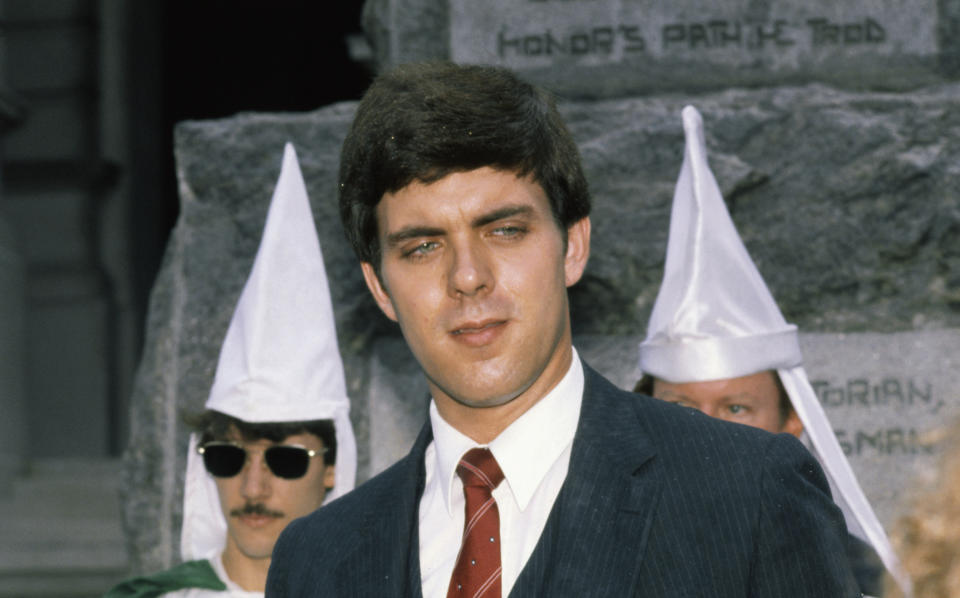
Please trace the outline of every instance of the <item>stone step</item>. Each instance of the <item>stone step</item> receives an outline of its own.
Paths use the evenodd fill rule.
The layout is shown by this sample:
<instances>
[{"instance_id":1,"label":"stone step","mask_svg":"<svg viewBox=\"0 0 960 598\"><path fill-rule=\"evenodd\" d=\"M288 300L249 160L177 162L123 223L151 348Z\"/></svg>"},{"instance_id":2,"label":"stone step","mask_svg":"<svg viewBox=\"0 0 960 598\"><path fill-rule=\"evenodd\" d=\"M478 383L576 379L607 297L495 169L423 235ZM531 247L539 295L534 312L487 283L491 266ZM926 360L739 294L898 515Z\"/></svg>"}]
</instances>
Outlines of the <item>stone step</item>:
<instances>
[{"instance_id":1,"label":"stone step","mask_svg":"<svg viewBox=\"0 0 960 598\"><path fill-rule=\"evenodd\" d=\"M103 592L127 574L127 560L120 518L119 482L120 478L120 459L41 459L31 464L28 472L16 479L11 490L0 497L0 598L80 598L101 596Z\"/></svg>"}]
</instances>

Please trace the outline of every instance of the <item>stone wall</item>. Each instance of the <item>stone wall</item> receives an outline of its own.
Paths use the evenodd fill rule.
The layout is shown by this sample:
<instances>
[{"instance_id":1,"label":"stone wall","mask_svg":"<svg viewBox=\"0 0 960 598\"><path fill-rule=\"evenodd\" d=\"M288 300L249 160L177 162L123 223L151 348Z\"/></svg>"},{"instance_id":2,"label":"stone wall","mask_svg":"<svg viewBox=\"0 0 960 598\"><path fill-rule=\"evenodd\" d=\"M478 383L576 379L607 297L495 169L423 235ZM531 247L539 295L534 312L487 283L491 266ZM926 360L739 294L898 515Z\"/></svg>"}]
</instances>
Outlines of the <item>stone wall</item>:
<instances>
[{"instance_id":1,"label":"stone wall","mask_svg":"<svg viewBox=\"0 0 960 598\"><path fill-rule=\"evenodd\" d=\"M636 351L661 278L672 193L684 149L679 110L690 102L702 111L711 163L745 243L788 320L799 325L811 375L870 497L887 523L896 514L904 484L916 467L932 464L935 452L923 443L927 431L960 411L957 373L960 342L960 85L946 84L906 94L842 91L816 85L561 103L561 108L579 145L594 198L592 255L584 279L570 291L576 342L585 358L623 387L633 386ZM147 341L132 400L131 445L125 457L125 522L135 569L154 570L177 560L183 472L187 435L177 412L202 407L212 381L219 347L257 247L285 141L295 143L309 191L329 276L360 451L359 479L364 480L404 453L423 420L427 388L395 326L379 313L366 290L355 259L344 238L336 208L336 174L340 146L356 105L348 103L300 114L242 114L230 119L181 123L176 130L176 156L182 206L151 301Z\"/></svg>"}]
</instances>

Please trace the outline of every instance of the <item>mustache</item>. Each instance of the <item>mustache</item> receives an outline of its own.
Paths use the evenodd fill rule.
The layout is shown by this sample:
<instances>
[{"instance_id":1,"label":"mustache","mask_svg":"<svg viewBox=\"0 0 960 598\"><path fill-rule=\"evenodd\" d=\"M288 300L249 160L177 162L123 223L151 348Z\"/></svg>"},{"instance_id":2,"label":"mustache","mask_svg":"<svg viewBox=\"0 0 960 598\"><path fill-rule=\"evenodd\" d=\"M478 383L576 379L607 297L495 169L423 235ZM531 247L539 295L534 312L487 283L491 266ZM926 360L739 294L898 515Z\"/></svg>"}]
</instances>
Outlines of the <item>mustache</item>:
<instances>
[{"instance_id":1,"label":"mustache","mask_svg":"<svg viewBox=\"0 0 960 598\"><path fill-rule=\"evenodd\" d=\"M284 517L284 513L268 509L263 503L247 503L241 508L232 509L229 513L231 517L240 517L248 515L263 516L267 516L275 518L280 518Z\"/></svg>"}]
</instances>

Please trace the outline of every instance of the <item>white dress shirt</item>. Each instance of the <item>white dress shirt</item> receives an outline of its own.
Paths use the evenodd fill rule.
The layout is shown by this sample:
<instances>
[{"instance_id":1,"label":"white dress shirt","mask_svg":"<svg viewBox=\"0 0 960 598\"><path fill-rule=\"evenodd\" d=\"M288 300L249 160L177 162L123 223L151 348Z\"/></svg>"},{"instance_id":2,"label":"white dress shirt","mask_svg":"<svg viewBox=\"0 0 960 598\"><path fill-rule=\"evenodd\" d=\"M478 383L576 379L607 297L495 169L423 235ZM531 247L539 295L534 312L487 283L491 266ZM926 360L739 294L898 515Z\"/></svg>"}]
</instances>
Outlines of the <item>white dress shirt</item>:
<instances>
[{"instance_id":1,"label":"white dress shirt","mask_svg":"<svg viewBox=\"0 0 960 598\"><path fill-rule=\"evenodd\" d=\"M501 543L502 595L507 596L536 546L568 471L572 444L579 418L584 386L583 369L575 348L570 368L558 384L488 445L506 478L493 493L499 510ZM456 474L456 467L463 454L479 445L446 422L438 413L435 403L432 399L429 410L434 439L425 451L425 486L419 509L419 549L423 598L445 598L461 544L465 514L465 501L462 482Z\"/></svg>"}]
</instances>

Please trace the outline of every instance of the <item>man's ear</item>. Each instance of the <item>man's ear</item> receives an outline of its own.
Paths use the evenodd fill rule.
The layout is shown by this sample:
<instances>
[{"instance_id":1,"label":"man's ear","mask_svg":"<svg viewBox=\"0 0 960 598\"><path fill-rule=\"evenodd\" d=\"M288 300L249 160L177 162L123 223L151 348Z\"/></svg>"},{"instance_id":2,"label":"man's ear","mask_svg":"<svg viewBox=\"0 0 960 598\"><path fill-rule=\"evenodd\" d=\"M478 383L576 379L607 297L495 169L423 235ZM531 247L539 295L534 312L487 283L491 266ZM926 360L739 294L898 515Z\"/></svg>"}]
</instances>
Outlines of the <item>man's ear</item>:
<instances>
[{"instance_id":1,"label":"man's ear","mask_svg":"<svg viewBox=\"0 0 960 598\"><path fill-rule=\"evenodd\" d=\"M326 465L323 477L324 486L328 491L332 490L335 486L335 481L336 465Z\"/></svg>"},{"instance_id":2,"label":"man's ear","mask_svg":"<svg viewBox=\"0 0 960 598\"><path fill-rule=\"evenodd\" d=\"M366 284L377 304L387 317L393 321L397 321L396 313L394 309L389 295L383 285L372 264L368 262L361 262L361 266Z\"/></svg>"},{"instance_id":3,"label":"man's ear","mask_svg":"<svg viewBox=\"0 0 960 598\"><path fill-rule=\"evenodd\" d=\"M568 288L579 281L585 269L589 257L591 225L589 217L584 217L571 225L567 231L567 249L565 259L565 283Z\"/></svg>"}]
</instances>

